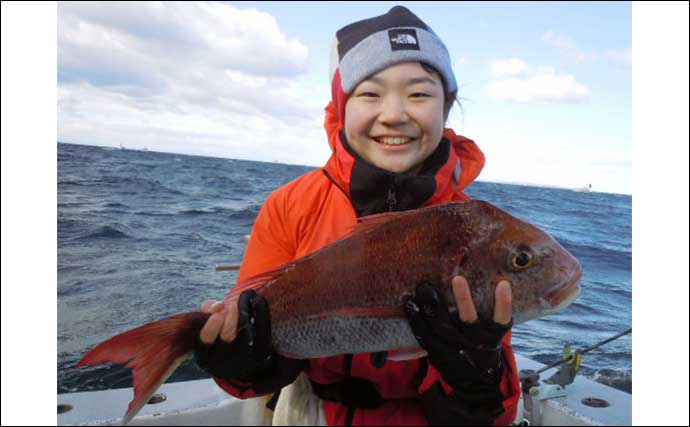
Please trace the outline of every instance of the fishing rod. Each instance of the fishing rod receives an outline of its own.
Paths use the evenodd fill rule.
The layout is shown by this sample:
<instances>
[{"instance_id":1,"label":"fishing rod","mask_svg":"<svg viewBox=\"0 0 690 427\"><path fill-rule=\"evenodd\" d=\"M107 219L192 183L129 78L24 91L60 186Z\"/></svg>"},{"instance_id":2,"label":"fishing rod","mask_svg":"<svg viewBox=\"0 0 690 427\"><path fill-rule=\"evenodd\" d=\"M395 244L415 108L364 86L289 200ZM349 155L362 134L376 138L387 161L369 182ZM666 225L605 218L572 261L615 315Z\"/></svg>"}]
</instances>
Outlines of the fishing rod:
<instances>
[{"instance_id":1,"label":"fishing rod","mask_svg":"<svg viewBox=\"0 0 690 427\"><path fill-rule=\"evenodd\" d=\"M523 397L523 401L526 417L516 425L541 425L541 401L553 398L566 396L564 388L573 382L582 362L582 355L612 341L632 332L632 328L624 331L584 349L575 351L571 353L570 346L565 346L563 359L548 365L536 371L529 369L520 370L519 375ZM564 365L553 375L540 385L540 374L547 370L561 365ZM600 405L599 400L595 399L591 403L587 403L583 400L583 404L590 406Z\"/></svg>"},{"instance_id":2,"label":"fishing rod","mask_svg":"<svg viewBox=\"0 0 690 427\"><path fill-rule=\"evenodd\" d=\"M565 358L559 361L550 364L542 368L534 373L539 374L547 370L560 365L564 363L570 363L578 354L580 355L584 354L601 346L605 344L621 337L632 332L632 328L631 328L614 336L602 341L595 344L582 350L579 350Z\"/></svg>"}]
</instances>

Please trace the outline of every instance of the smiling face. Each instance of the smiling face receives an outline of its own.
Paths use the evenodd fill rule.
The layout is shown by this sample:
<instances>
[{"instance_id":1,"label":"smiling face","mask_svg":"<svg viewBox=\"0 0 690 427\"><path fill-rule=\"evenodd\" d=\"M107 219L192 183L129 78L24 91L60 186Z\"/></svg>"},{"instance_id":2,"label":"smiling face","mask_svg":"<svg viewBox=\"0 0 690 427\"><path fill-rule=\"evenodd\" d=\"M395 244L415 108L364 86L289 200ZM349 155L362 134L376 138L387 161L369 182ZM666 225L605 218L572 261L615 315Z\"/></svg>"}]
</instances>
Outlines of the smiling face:
<instances>
[{"instance_id":1,"label":"smiling face","mask_svg":"<svg viewBox=\"0 0 690 427\"><path fill-rule=\"evenodd\" d=\"M395 173L414 172L437 147L441 139L444 126L444 90L441 78L434 72L426 71L419 62L411 62L394 65L383 70L360 83L350 95L345 107L345 133L350 146L366 161L378 167Z\"/></svg>"}]
</instances>

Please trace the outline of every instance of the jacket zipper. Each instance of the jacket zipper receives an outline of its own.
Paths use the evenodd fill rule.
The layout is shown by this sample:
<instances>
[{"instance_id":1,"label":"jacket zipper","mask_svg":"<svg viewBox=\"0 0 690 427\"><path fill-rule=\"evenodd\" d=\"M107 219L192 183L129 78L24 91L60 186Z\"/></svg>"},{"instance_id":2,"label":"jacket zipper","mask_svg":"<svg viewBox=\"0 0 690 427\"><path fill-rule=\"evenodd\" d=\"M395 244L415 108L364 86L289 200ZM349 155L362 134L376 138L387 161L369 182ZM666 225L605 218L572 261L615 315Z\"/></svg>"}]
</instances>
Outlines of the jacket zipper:
<instances>
[{"instance_id":1,"label":"jacket zipper","mask_svg":"<svg viewBox=\"0 0 690 427\"><path fill-rule=\"evenodd\" d=\"M394 179L393 179L388 189L387 199L386 201L388 209L388 213L394 211L397 204L396 194L395 187L395 183Z\"/></svg>"}]
</instances>

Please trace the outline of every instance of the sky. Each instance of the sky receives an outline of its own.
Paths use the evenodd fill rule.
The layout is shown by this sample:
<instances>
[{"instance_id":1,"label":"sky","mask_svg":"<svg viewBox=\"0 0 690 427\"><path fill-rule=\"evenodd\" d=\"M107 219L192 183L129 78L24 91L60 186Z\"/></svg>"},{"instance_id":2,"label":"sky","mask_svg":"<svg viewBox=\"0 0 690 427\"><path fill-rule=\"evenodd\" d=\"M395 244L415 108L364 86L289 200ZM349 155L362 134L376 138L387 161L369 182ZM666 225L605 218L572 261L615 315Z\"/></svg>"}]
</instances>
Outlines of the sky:
<instances>
[{"instance_id":1,"label":"sky","mask_svg":"<svg viewBox=\"0 0 690 427\"><path fill-rule=\"evenodd\" d=\"M479 180L523 183L572 188L592 184L593 191L632 194L632 7L629 2L563 3L533 3L339 2L327 3L271 2L174 3L60 2L57 8L57 141L137 149L317 166L324 165L330 154L323 127L324 109L330 99L329 72L330 48L336 31L351 22L383 14L396 4L406 5L437 33L448 47L459 88L462 108L455 106L446 125L477 142L488 159Z\"/></svg>"}]
</instances>

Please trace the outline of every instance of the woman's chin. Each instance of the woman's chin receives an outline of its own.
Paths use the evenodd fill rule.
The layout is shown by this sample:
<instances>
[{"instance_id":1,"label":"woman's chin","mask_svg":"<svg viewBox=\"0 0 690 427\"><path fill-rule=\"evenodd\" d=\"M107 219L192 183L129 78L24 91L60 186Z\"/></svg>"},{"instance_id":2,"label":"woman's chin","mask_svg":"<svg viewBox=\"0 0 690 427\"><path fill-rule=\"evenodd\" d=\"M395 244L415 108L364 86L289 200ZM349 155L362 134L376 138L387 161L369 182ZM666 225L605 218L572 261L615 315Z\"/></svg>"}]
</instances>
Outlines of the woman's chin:
<instances>
[{"instance_id":1,"label":"woman's chin","mask_svg":"<svg viewBox=\"0 0 690 427\"><path fill-rule=\"evenodd\" d=\"M406 163L386 162L379 162L374 164L380 168L393 173L405 173L409 171L412 167L409 163L405 162Z\"/></svg>"}]
</instances>

